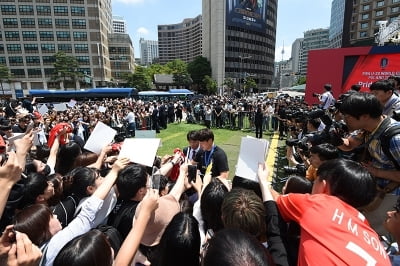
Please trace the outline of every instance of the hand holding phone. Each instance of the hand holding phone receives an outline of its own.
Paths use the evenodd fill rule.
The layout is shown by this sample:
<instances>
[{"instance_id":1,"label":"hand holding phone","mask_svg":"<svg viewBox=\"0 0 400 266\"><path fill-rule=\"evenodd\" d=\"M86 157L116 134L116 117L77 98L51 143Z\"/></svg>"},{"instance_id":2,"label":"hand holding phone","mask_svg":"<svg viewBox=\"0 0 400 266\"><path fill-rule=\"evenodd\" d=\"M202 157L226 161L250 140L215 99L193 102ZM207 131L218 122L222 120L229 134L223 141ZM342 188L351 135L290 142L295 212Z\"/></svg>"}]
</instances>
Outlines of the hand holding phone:
<instances>
[{"instance_id":1,"label":"hand holding phone","mask_svg":"<svg viewBox=\"0 0 400 266\"><path fill-rule=\"evenodd\" d=\"M158 168L154 166L153 167L151 179L151 188L154 189L159 190L160 184L160 173Z\"/></svg>"},{"instance_id":2,"label":"hand holding phone","mask_svg":"<svg viewBox=\"0 0 400 266\"><path fill-rule=\"evenodd\" d=\"M193 180L194 183L196 180L197 170L197 166L195 165L188 165L188 181L190 184Z\"/></svg>"}]
</instances>

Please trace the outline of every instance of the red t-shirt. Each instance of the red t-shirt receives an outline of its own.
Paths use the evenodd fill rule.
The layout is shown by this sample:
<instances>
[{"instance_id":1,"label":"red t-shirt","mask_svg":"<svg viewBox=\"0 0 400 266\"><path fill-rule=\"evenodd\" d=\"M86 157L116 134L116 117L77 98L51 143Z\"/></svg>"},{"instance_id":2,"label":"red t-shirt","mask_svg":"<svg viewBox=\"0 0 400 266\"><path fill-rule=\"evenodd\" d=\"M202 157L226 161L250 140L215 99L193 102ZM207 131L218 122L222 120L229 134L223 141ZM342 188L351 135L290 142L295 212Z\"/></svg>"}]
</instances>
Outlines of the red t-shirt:
<instances>
[{"instance_id":1,"label":"red t-shirt","mask_svg":"<svg viewBox=\"0 0 400 266\"><path fill-rule=\"evenodd\" d=\"M298 265L387 265L391 265L389 258L379 240L379 238L375 231L371 228L363 215L355 209L342 201L336 197L324 194L290 194L281 196L277 200L277 204L280 212L285 220L290 221L295 221L301 225L301 235L298 261Z\"/></svg>"}]
</instances>

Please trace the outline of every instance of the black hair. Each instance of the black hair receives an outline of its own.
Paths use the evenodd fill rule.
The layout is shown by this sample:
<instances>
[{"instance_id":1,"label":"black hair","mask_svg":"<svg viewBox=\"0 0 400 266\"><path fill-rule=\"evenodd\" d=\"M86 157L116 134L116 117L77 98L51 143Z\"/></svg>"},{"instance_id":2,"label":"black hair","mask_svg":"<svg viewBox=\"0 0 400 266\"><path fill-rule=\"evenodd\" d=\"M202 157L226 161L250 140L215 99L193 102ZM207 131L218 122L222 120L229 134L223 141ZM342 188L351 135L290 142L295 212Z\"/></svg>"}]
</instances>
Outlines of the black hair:
<instances>
[{"instance_id":1,"label":"black hair","mask_svg":"<svg viewBox=\"0 0 400 266\"><path fill-rule=\"evenodd\" d=\"M207 128L204 128L198 131L198 137L199 141L209 141L207 140L212 139L214 142L214 135L212 131L213 130L211 130Z\"/></svg>"},{"instance_id":2,"label":"black hair","mask_svg":"<svg viewBox=\"0 0 400 266\"><path fill-rule=\"evenodd\" d=\"M72 193L81 199L87 196L88 196L87 191L87 187L95 184L95 181L98 176L98 172L97 170L93 168L83 167L78 167L74 169L67 175L72 179L72 183L69 188L71 193Z\"/></svg>"},{"instance_id":3,"label":"black hair","mask_svg":"<svg viewBox=\"0 0 400 266\"><path fill-rule=\"evenodd\" d=\"M390 91L394 91L394 87L392 82L388 80L381 80L373 82L369 88L371 91L374 90L381 90L385 92Z\"/></svg>"},{"instance_id":4,"label":"black hair","mask_svg":"<svg viewBox=\"0 0 400 266\"><path fill-rule=\"evenodd\" d=\"M357 84L353 84L351 87L351 90L359 92L361 89L361 85Z\"/></svg>"},{"instance_id":5,"label":"black hair","mask_svg":"<svg viewBox=\"0 0 400 266\"><path fill-rule=\"evenodd\" d=\"M23 209L22 208L36 203L36 199L39 195L43 194L46 189L48 185L46 177L43 175L35 172L31 172L27 177L24 188L24 192L19 208Z\"/></svg>"},{"instance_id":6,"label":"black hair","mask_svg":"<svg viewBox=\"0 0 400 266\"><path fill-rule=\"evenodd\" d=\"M325 84L324 87L325 90L330 91L332 90L332 85L330 84Z\"/></svg>"},{"instance_id":7,"label":"black hair","mask_svg":"<svg viewBox=\"0 0 400 266\"><path fill-rule=\"evenodd\" d=\"M232 188L241 188L251 190L256 193L257 197L258 195L262 200L262 194L260 186L258 182L235 175L232 180Z\"/></svg>"},{"instance_id":8,"label":"black hair","mask_svg":"<svg viewBox=\"0 0 400 266\"><path fill-rule=\"evenodd\" d=\"M261 244L253 237L247 233L237 229L223 229L208 241L209 244L204 256L202 265L207 266L221 265L228 266L246 265L249 266L266 266L271 265L266 255L265 250Z\"/></svg>"},{"instance_id":9,"label":"black hair","mask_svg":"<svg viewBox=\"0 0 400 266\"><path fill-rule=\"evenodd\" d=\"M331 144L327 143L323 143L321 144L312 146L310 149L310 153L317 154L322 162L327 160L339 158L339 152L338 148L337 148Z\"/></svg>"},{"instance_id":10,"label":"black hair","mask_svg":"<svg viewBox=\"0 0 400 266\"><path fill-rule=\"evenodd\" d=\"M343 159L335 159L329 160L321 164L317 171L317 176L319 180L326 180L330 189L330 194L339 198L348 204L356 208L367 205L372 201L376 194L376 185L370 173L360 164L354 161Z\"/></svg>"},{"instance_id":11,"label":"black hair","mask_svg":"<svg viewBox=\"0 0 400 266\"><path fill-rule=\"evenodd\" d=\"M35 153L37 161L38 160L43 161L49 157L50 153L50 148L46 145L37 145L36 148L36 153Z\"/></svg>"},{"instance_id":12,"label":"black hair","mask_svg":"<svg viewBox=\"0 0 400 266\"><path fill-rule=\"evenodd\" d=\"M294 193L301 193L303 194L312 192L312 187L313 185L311 181L301 176L295 175L291 175L293 176L289 176L286 182L285 189L285 193L283 194Z\"/></svg>"},{"instance_id":13,"label":"black hair","mask_svg":"<svg viewBox=\"0 0 400 266\"><path fill-rule=\"evenodd\" d=\"M197 220L192 215L187 213L180 212L175 215L167 226L160 240L160 242L152 257L151 265L161 266L184 265L199 265L199 253L201 241Z\"/></svg>"},{"instance_id":14,"label":"black hair","mask_svg":"<svg viewBox=\"0 0 400 266\"><path fill-rule=\"evenodd\" d=\"M75 142L70 142L65 145L61 146L58 152L57 159L56 167L55 168L56 172L62 174L60 175L64 175L66 174L73 169L73 166L75 162L75 160L81 153L81 149L79 145Z\"/></svg>"},{"instance_id":15,"label":"black hair","mask_svg":"<svg viewBox=\"0 0 400 266\"><path fill-rule=\"evenodd\" d=\"M311 124L314 128L318 129L321 124L321 120L318 118L314 118L312 119L308 119L307 122Z\"/></svg>"},{"instance_id":16,"label":"black hair","mask_svg":"<svg viewBox=\"0 0 400 266\"><path fill-rule=\"evenodd\" d=\"M73 239L66 244L60 251L56 257L54 261L54 266L69 266L80 265L103 266L112 266L113 262L111 247L107 239L103 233L98 230L92 230Z\"/></svg>"},{"instance_id":17,"label":"black hair","mask_svg":"<svg viewBox=\"0 0 400 266\"><path fill-rule=\"evenodd\" d=\"M145 167L137 164L133 164L123 169L119 172L117 177L116 184L119 194L119 198L122 199L128 200L134 197L141 188L146 187L148 175Z\"/></svg>"},{"instance_id":18,"label":"black hair","mask_svg":"<svg viewBox=\"0 0 400 266\"><path fill-rule=\"evenodd\" d=\"M196 130L192 130L188 132L187 135L187 141L188 141L192 140L195 141L199 140L198 131Z\"/></svg>"},{"instance_id":19,"label":"black hair","mask_svg":"<svg viewBox=\"0 0 400 266\"><path fill-rule=\"evenodd\" d=\"M370 93L354 93L345 98L344 98L342 103L339 108L340 113L351 115L357 119L366 114L373 118L378 118L382 115L383 109L382 105L374 95Z\"/></svg>"},{"instance_id":20,"label":"black hair","mask_svg":"<svg viewBox=\"0 0 400 266\"><path fill-rule=\"evenodd\" d=\"M215 232L223 228L223 223L221 217L221 208L225 194L229 192L227 188L218 178L213 178L209 184L205 187L200 199L201 211L202 216L204 221L205 231L211 229Z\"/></svg>"}]
</instances>

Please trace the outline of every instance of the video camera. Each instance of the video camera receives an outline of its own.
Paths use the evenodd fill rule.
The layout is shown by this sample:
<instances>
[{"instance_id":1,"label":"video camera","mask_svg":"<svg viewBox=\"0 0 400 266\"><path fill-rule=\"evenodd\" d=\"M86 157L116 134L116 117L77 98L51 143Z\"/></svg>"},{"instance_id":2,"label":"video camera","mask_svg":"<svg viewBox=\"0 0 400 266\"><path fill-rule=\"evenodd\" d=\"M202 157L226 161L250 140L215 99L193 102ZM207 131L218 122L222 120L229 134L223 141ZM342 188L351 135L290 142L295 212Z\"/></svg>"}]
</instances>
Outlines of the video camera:
<instances>
[{"instance_id":1,"label":"video camera","mask_svg":"<svg viewBox=\"0 0 400 266\"><path fill-rule=\"evenodd\" d=\"M309 149L309 142L312 146L317 145L324 143L329 143L335 146L338 146L342 144L342 138L348 132L348 128L346 124L342 121L337 122L332 120L325 110L320 109L316 109L304 114L305 119L314 119L318 118L326 125L323 131L314 132L310 132L304 135L302 139L288 140L285 144L292 147L295 146L302 150L303 152L307 152ZM399 119L400 117L400 111L399 113Z\"/></svg>"}]
</instances>

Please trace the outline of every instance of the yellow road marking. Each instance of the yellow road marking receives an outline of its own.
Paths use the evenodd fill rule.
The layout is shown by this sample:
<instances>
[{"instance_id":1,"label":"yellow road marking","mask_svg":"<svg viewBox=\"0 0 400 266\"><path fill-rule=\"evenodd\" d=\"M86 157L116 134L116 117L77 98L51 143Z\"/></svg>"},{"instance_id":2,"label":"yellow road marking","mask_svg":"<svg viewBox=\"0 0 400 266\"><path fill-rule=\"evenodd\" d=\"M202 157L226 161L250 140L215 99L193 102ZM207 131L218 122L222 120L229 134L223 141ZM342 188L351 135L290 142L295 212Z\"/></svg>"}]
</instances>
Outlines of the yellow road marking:
<instances>
[{"instance_id":1,"label":"yellow road marking","mask_svg":"<svg viewBox=\"0 0 400 266\"><path fill-rule=\"evenodd\" d=\"M268 181L272 183L272 179L274 170L275 160L278 154L277 148L278 146L279 139L279 135L278 133L274 133L273 137L271 139L268 151L267 160L266 158L266 163L270 170L269 176L268 177Z\"/></svg>"}]
</instances>

